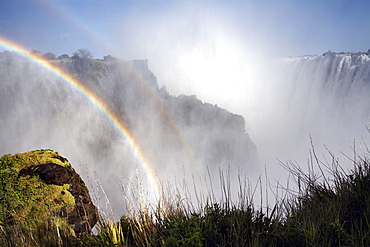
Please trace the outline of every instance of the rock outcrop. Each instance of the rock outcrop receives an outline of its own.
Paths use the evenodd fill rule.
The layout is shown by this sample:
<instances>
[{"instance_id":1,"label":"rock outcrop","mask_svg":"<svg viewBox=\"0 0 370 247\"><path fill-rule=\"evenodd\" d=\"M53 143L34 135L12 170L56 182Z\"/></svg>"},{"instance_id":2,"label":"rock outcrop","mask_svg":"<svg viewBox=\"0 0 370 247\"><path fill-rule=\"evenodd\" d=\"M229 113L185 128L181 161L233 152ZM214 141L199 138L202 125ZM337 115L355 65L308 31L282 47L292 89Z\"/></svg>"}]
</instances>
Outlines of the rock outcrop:
<instances>
[{"instance_id":1,"label":"rock outcrop","mask_svg":"<svg viewBox=\"0 0 370 247\"><path fill-rule=\"evenodd\" d=\"M38 150L25 153L10 155L6 155L0 158L0 178L1 182L0 195L0 221L9 224L25 223L30 224L37 224L47 219L58 218L65 221L70 225L77 234L85 232L90 233L92 228L98 220L98 212L90 197L88 189L81 178L72 167L68 160L57 153L50 150Z\"/></svg>"}]
</instances>

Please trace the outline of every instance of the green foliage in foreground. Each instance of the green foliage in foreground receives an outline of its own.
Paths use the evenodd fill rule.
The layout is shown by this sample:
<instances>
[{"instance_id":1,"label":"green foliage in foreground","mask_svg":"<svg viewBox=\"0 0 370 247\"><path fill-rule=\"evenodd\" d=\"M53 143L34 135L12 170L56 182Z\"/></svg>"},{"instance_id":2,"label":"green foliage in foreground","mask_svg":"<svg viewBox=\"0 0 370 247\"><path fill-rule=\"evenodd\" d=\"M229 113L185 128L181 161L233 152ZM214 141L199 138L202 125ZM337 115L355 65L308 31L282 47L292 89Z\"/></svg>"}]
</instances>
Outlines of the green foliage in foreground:
<instances>
[{"instance_id":1,"label":"green foliage in foreground","mask_svg":"<svg viewBox=\"0 0 370 247\"><path fill-rule=\"evenodd\" d=\"M366 157L355 162L354 168L350 173L337 170L340 166L335 160L329 170L331 176L322 174L319 178L312 171L305 175L298 166L287 166L299 186L299 191L278 201L272 209L263 211L255 209L252 203L235 205L228 201L222 203L212 202L197 210L187 205L185 199L173 200L168 200L153 209L148 208L139 208L132 216L122 216L120 222L114 222L104 218L100 221L97 234L75 237L61 226L51 221L38 228L30 228L26 231L24 226L15 226L11 229L5 225L1 225L0 229L2 242L7 242L9 246L21 246L25 245L34 246L370 246L370 162ZM239 195L245 199L250 195ZM325 165L316 160L319 165Z\"/></svg>"},{"instance_id":2,"label":"green foliage in foreground","mask_svg":"<svg viewBox=\"0 0 370 247\"><path fill-rule=\"evenodd\" d=\"M73 210L75 203L73 196L69 191L69 185L58 186L51 184L47 184L37 176L23 176L19 175L21 170L40 164L53 163L58 164L71 170L72 168L68 161L63 158L57 153L50 150L37 150L29 152L11 155L5 155L0 158L0 228L5 234L21 231L27 231L27 229L34 229L43 224L46 218L55 218L54 223L59 225L64 224L63 219L51 216L49 212L57 212L64 209L67 213ZM0 237L0 246L4 246L4 241Z\"/></svg>"}]
</instances>

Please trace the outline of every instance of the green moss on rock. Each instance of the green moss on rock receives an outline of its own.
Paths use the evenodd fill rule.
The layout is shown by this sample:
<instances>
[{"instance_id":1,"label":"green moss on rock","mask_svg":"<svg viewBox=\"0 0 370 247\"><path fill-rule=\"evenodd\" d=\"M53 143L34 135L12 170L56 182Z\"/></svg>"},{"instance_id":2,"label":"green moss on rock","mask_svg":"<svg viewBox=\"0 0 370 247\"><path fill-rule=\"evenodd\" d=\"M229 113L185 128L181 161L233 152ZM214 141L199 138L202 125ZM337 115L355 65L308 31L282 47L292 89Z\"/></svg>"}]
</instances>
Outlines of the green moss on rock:
<instances>
[{"instance_id":1,"label":"green moss on rock","mask_svg":"<svg viewBox=\"0 0 370 247\"><path fill-rule=\"evenodd\" d=\"M79 175L75 172L68 160L52 150L45 149L11 155L5 155L0 158L0 222L7 225L18 224L37 225L52 217L57 217L67 222L73 227L76 232L82 232L91 230L91 227L97 222L97 212L96 208L92 203L87 189ZM87 215L81 215L81 205L89 210ZM86 203L82 205L80 199L83 198Z\"/></svg>"}]
</instances>

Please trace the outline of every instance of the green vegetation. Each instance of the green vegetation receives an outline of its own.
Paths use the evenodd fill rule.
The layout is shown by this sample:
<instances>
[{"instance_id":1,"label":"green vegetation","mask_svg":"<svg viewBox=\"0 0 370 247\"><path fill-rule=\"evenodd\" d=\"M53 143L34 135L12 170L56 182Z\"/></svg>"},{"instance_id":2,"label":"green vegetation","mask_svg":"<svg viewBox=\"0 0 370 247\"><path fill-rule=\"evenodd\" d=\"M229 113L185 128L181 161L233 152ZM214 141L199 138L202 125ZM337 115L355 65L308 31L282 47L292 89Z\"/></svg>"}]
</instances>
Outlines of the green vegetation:
<instances>
[{"instance_id":1,"label":"green vegetation","mask_svg":"<svg viewBox=\"0 0 370 247\"><path fill-rule=\"evenodd\" d=\"M52 150L37 150L35 151L12 155L6 155L0 158L0 220L0 230L2 234L0 241L0 246L15 245L19 239L18 233L34 229L41 230L39 226L42 225L50 227L45 221L46 219L53 223L57 227L64 225L66 231L68 228L66 222L50 214L50 212L58 212L62 210L67 213L72 211L75 206L75 199L69 191L69 184L59 186L51 184L46 184L37 176L32 176L26 173L20 171L28 171L29 167L41 164L53 163L72 169L68 161Z\"/></svg>"},{"instance_id":2,"label":"green vegetation","mask_svg":"<svg viewBox=\"0 0 370 247\"><path fill-rule=\"evenodd\" d=\"M222 204L209 199L206 205L194 205L185 198L175 195L165 196L156 207L150 206L135 206L132 214L122 216L119 222L115 222L111 219L101 217L96 234L76 236L71 229L62 222L58 222L50 217L45 217L46 220L35 225L31 225L27 222L19 224L10 224L2 214L0 230L0 238L2 245L15 246L131 246L370 246L370 173L370 162L364 154L363 159L357 156L353 168L350 172L345 172L334 157L331 165L324 163L314 159L309 166L318 165L320 173L316 174L311 170L306 175L297 165L289 164L284 164L298 184L298 191L292 193L286 188L286 197L278 199L274 207L267 210L257 209L253 206L251 195L247 194L242 185L238 194L239 202L235 205L229 198L228 180L221 177L222 183L221 188L227 198ZM3 156L0 164L2 168L9 166L9 156ZM20 218L25 216L21 214L12 216ZM46 155L50 154L48 150L42 150ZM325 175L323 170L329 171L329 175ZM1 200L9 200L3 196ZM2 177L8 177L3 172Z\"/></svg>"}]
</instances>

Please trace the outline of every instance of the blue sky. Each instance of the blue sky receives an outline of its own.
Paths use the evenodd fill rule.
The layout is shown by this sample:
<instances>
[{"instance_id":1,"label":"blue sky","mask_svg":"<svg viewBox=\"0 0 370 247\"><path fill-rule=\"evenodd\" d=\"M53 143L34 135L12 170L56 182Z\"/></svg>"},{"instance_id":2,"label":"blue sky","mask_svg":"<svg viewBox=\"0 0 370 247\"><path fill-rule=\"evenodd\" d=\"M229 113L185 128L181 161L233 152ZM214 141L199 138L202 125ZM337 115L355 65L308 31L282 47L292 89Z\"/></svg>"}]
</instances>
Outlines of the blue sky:
<instances>
[{"instance_id":1,"label":"blue sky","mask_svg":"<svg viewBox=\"0 0 370 247\"><path fill-rule=\"evenodd\" d=\"M301 1L265 1L167 1L73 0L0 0L0 35L31 49L37 49L44 53L49 51L59 55L65 53L70 54L79 48L88 48L97 59L109 54L129 59L152 57L155 52L157 59L166 59L157 57L158 54L167 55L161 50L185 48L190 49L202 43L212 44L212 40L225 35L248 49L268 54L272 56L289 56L309 54L320 54L328 50L339 51L367 51L370 47L370 1L345 1L335 0L317 1L313 0Z\"/></svg>"},{"instance_id":2,"label":"blue sky","mask_svg":"<svg viewBox=\"0 0 370 247\"><path fill-rule=\"evenodd\" d=\"M241 100L245 99L245 87L255 81L265 63L265 58L274 58L305 55L319 55L329 50L340 52L357 52L370 50L370 1L344 0L200 0L175 1L169 0L132 0L0 0L0 36L17 43L30 51L36 49L43 53L51 52L58 56L64 54L72 55L75 50L82 48L90 49L95 59L110 55L128 60L137 59L148 59L150 68L157 78L160 87L165 85L170 93L174 95L184 94L188 95L195 94L200 99L234 111L233 105L239 105Z\"/></svg>"}]
</instances>

